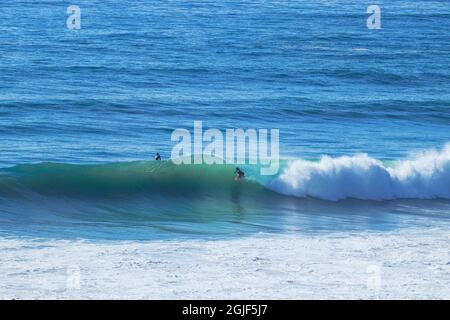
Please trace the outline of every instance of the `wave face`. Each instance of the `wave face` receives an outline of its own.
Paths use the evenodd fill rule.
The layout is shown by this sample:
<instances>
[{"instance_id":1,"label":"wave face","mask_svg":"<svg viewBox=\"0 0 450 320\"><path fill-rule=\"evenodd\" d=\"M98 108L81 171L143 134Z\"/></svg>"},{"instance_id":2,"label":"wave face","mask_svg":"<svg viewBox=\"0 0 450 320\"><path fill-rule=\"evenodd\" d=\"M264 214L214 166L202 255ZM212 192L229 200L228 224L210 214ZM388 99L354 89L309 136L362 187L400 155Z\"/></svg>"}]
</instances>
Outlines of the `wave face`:
<instances>
[{"instance_id":1,"label":"wave face","mask_svg":"<svg viewBox=\"0 0 450 320\"><path fill-rule=\"evenodd\" d=\"M301 159L283 161L281 174L274 177L260 177L258 167L245 167L249 179L242 183L237 183L233 178L234 165L185 165L177 166L170 162L156 162L150 161L87 165L48 163L15 166L1 171L0 178L0 198L23 197L33 195L68 198L91 197L108 198L134 196L162 196L166 198L188 197L192 200L207 197L218 200L227 196L230 191L236 190L258 201L259 197L278 196L274 193L298 197L309 197L335 201L349 198L369 200L416 199L450 198L450 143L441 150L430 150L419 153L409 159L401 160L387 164L363 154L333 158L325 155L319 161L309 161Z\"/></svg>"},{"instance_id":2,"label":"wave face","mask_svg":"<svg viewBox=\"0 0 450 320\"><path fill-rule=\"evenodd\" d=\"M93 197L104 198L146 196L156 196L163 195L168 198L190 196L191 198L207 196L218 196L226 190L235 186L234 175L234 166L224 165L211 166L207 165L178 165L165 161L158 162L152 161L85 165L50 163L45 163L25 165L19 165L3 170L0 175L0 199L3 195L8 197L30 195L38 195L50 197L79 198ZM256 191L265 189L252 180L246 184L246 189Z\"/></svg>"},{"instance_id":3,"label":"wave face","mask_svg":"<svg viewBox=\"0 0 450 320\"><path fill-rule=\"evenodd\" d=\"M328 200L339 200L349 198L369 200L415 199L428 199L439 198L450 199L450 144L447 144L441 151L433 150L425 151L415 155L410 159L397 161L390 166L365 154L332 158L324 155L318 162L295 160L289 164L282 174L268 184L271 189L284 194L299 197L313 197Z\"/></svg>"},{"instance_id":4,"label":"wave face","mask_svg":"<svg viewBox=\"0 0 450 320\"><path fill-rule=\"evenodd\" d=\"M333 158L325 156L315 162L299 159L282 161L279 176L260 176L258 166L242 166L248 178L238 183L234 179L234 165L176 165L167 161L138 161L82 165L78 164L45 163L18 165L0 170L0 234L40 237L103 239L163 239L177 237L209 237L250 234L258 232L312 232L368 229L387 230L399 224L398 215L403 215L400 225L410 226L425 222L448 220L450 192L450 144L439 151L427 151L410 158L387 164L363 154ZM404 198L417 200L380 201L369 202L364 200L387 200ZM335 201L352 198L361 200ZM420 199L442 198L434 201Z\"/></svg>"}]
</instances>

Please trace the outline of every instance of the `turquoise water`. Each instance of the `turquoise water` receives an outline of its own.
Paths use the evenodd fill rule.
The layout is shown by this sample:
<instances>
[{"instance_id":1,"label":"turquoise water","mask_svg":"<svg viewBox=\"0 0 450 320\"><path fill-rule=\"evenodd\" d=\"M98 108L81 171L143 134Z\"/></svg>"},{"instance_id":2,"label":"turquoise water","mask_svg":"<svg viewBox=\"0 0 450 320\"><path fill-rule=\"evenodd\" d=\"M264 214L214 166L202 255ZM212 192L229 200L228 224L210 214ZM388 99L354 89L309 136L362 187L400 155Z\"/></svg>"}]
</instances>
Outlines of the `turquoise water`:
<instances>
[{"instance_id":1,"label":"turquoise water","mask_svg":"<svg viewBox=\"0 0 450 320\"><path fill-rule=\"evenodd\" d=\"M357 230L381 230L449 223L450 153L445 145L450 139L450 44L448 40L450 3L446 1L380 1L382 12L382 30L367 30L367 4L351 1L129 1L75 1L81 9L81 30L66 29L66 4L56 1L16 1L2 4L0 24L0 229L1 235L103 239L168 239L178 237L240 236L260 232L293 233L318 232L351 232ZM193 120L202 120L205 128L276 128L280 130L280 151L282 159L298 159L284 164L278 177L260 177L254 167L245 165L249 180L237 185L232 178L233 166L178 168L167 162L156 164L149 161L157 151L167 160L174 144L169 137L175 128L192 129ZM436 149L436 153L411 156L415 151ZM332 156L331 167L319 160L325 155ZM283 176L284 169L297 183L296 187ZM367 158L353 157L359 153L368 153ZM339 156L352 157L340 162Z\"/></svg>"}]
</instances>

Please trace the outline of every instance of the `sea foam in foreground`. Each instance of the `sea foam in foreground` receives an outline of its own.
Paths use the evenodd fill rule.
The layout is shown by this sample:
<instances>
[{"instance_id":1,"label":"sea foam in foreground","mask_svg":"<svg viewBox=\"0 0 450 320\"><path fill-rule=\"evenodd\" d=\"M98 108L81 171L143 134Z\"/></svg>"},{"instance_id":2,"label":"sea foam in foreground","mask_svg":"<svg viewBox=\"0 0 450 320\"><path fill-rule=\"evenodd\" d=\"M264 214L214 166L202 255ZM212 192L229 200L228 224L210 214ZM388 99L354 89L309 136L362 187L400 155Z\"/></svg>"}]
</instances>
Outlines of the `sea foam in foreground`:
<instances>
[{"instance_id":1,"label":"sea foam in foreground","mask_svg":"<svg viewBox=\"0 0 450 320\"><path fill-rule=\"evenodd\" d=\"M367 234L315 236L273 236L261 235L244 239L213 241L186 241L114 242L94 243L82 241L40 241L9 239L0 239L0 297L8 299L62 298L77 299L99 298L152 299L274 299L278 298L295 299L407 299L450 299L450 278L449 231L448 227L438 229L404 230L398 233L375 233Z\"/></svg>"}]
</instances>

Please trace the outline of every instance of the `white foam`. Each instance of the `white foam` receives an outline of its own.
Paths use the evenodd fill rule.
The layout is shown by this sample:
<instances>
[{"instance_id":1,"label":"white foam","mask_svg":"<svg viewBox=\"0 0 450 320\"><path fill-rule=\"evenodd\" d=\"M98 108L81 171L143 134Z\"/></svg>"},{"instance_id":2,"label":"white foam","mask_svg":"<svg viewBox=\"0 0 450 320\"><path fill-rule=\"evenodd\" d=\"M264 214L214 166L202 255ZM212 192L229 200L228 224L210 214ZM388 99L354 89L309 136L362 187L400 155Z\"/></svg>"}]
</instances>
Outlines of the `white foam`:
<instances>
[{"instance_id":1,"label":"white foam","mask_svg":"<svg viewBox=\"0 0 450 320\"><path fill-rule=\"evenodd\" d=\"M337 200L349 198L372 200L385 200L403 198L411 198L424 199L441 198L450 199L450 143L441 150L428 150L415 155L408 159L398 161L391 166L387 166L382 162L365 154L332 158L328 156L324 156L317 162L302 160L296 160L290 163L281 175L269 183L268 187L275 191L285 194L300 197L309 196L327 200Z\"/></svg>"},{"instance_id":2,"label":"white foam","mask_svg":"<svg viewBox=\"0 0 450 320\"><path fill-rule=\"evenodd\" d=\"M81 241L0 239L0 299L90 299L95 298L132 299L309 299L341 299L450 299L450 260L448 246L450 233L448 227L442 226L438 229L404 230L400 232L366 233L343 236L308 236L264 235L242 239L214 241L169 241L92 243Z\"/></svg>"}]
</instances>

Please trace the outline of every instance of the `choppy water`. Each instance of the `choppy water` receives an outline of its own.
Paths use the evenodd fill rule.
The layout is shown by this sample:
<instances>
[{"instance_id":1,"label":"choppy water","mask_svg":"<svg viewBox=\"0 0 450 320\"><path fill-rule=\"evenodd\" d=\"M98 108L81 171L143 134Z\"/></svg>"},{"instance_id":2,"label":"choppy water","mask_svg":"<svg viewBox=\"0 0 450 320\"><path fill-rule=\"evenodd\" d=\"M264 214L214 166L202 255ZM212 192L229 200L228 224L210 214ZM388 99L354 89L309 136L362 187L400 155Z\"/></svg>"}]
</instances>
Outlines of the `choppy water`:
<instances>
[{"instance_id":1,"label":"choppy water","mask_svg":"<svg viewBox=\"0 0 450 320\"><path fill-rule=\"evenodd\" d=\"M450 139L450 44L448 36L450 25L450 3L446 1L382 1L382 30L366 29L367 4L356 1L75 1L81 9L81 30L66 29L66 4L53 1L18 1L2 3L0 26L0 232L5 235L115 239L145 239L199 236L232 236L260 232L318 232L388 229L449 223L450 164L448 147L444 147ZM206 128L280 128L280 151L283 158L298 159L282 166L289 174L262 180L251 166L246 167L250 180L237 186L232 179L232 167L175 168L169 164L154 164L147 161L158 151L167 159L173 145L169 136L175 128L192 128L193 120L202 120ZM430 149L438 151L411 157L411 153ZM367 157L350 157L357 153L368 153ZM333 159L319 161L326 154Z\"/></svg>"}]
</instances>

